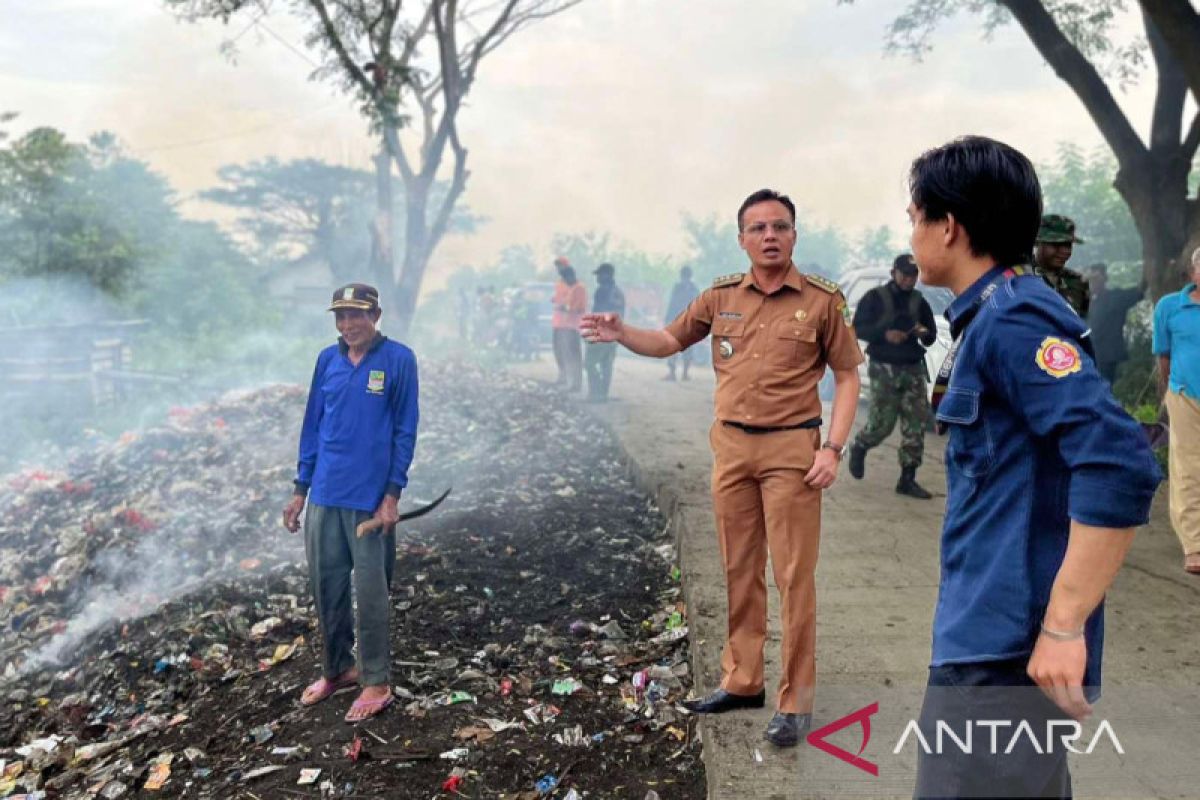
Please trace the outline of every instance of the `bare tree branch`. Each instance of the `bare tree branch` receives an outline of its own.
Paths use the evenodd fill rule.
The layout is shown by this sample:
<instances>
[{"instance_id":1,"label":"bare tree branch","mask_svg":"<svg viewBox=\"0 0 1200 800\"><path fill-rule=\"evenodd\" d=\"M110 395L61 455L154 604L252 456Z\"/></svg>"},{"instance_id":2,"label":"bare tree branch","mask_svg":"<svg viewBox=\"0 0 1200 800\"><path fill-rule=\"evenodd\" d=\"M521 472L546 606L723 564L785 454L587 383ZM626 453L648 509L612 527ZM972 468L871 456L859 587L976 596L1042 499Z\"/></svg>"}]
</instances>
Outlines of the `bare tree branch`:
<instances>
[{"instance_id":1,"label":"bare tree branch","mask_svg":"<svg viewBox=\"0 0 1200 800\"><path fill-rule=\"evenodd\" d=\"M431 226L429 239L431 246L437 242L444 236L457 201L465 189L469 174L466 168L467 152L459 139L456 127L452 127L450 142L455 161L455 167L449 188L435 216L434 222Z\"/></svg>"},{"instance_id":2,"label":"bare tree branch","mask_svg":"<svg viewBox=\"0 0 1200 800\"><path fill-rule=\"evenodd\" d=\"M348 52L337 28L330 16L324 0L307 0L309 5L317 15L323 30L326 42L333 51L343 70L367 97L373 97L375 93L374 86Z\"/></svg>"},{"instance_id":3,"label":"bare tree branch","mask_svg":"<svg viewBox=\"0 0 1200 800\"><path fill-rule=\"evenodd\" d=\"M1148 13L1143 12L1143 19L1151 52L1157 67L1157 88L1150 134L1150 148L1151 152L1174 155L1180 145L1182 129L1182 110L1188 89L1185 77L1179 61L1162 35L1157 24Z\"/></svg>"},{"instance_id":4,"label":"bare tree branch","mask_svg":"<svg viewBox=\"0 0 1200 800\"><path fill-rule=\"evenodd\" d=\"M1153 19L1164 40L1178 59L1189 86L1196 97L1200 99L1200 18L1189 0L1138 0L1144 13Z\"/></svg>"},{"instance_id":5,"label":"bare tree branch","mask_svg":"<svg viewBox=\"0 0 1200 800\"><path fill-rule=\"evenodd\" d=\"M1130 164L1147 156L1146 147L1113 97L1111 92L1096 69L1066 37L1040 0L999 0L1015 17L1039 52L1060 78L1066 82L1080 99L1121 164Z\"/></svg>"}]
</instances>

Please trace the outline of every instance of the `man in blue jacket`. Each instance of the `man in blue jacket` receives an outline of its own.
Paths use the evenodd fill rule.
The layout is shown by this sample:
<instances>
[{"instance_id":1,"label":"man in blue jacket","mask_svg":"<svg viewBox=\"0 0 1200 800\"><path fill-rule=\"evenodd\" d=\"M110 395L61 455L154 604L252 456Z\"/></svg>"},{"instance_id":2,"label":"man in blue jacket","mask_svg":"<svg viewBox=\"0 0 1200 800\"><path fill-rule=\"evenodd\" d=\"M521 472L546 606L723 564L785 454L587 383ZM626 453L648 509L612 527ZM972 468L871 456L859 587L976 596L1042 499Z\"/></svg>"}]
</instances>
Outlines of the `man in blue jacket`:
<instances>
[{"instance_id":1,"label":"man in blue jacket","mask_svg":"<svg viewBox=\"0 0 1200 800\"><path fill-rule=\"evenodd\" d=\"M322 677L307 688L300 699L305 706L319 703L343 687L359 684L364 688L345 717L349 723L371 718L390 705L389 590L395 558L395 534L399 501L413 456L418 424L418 380L416 359L410 349L375 330L381 315L376 288L355 283L336 290L329 310L334 313L340 341L319 353L308 398L300 440L298 469L293 498L283 511L284 526L296 533L307 497L308 509L304 525L307 560L323 645ZM383 524L382 530L359 537L356 528L372 518ZM358 612L357 628L353 616L350 590L352 577ZM352 651L357 633L357 665Z\"/></svg>"},{"instance_id":2,"label":"man in blue jacket","mask_svg":"<svg viewBox=\"0 0 1200 800\"><path fill-rule=\"evenodd\" d=\"M989 751L988 731L979 729L970 755L953 746L918 754L916 797L1070 797L1071 787L1064 746L1046 747L1049 722L1085 718L1100 691L1104 596L1122 563L1137 526L1147 522L1151 500L1161 476L1141 429L1115 401L1093 358L1086 323L1026 265L1041 219L1041 190L1030 160L1009 146L983 137L966 137L920 155L910 170L912 249L925 284L950 288L957 297L947 312L954 343L935 385L934 402L939 427L950 432L945 460L949 493L941 541L941 578L933 625L932 659L920 726L933 743L939 719L961 736L968 725L1006 720L996 752ZM1040 750L1026 736L1008 744L1023 720L1035 734Z\"/></svg>"}]
</instances>

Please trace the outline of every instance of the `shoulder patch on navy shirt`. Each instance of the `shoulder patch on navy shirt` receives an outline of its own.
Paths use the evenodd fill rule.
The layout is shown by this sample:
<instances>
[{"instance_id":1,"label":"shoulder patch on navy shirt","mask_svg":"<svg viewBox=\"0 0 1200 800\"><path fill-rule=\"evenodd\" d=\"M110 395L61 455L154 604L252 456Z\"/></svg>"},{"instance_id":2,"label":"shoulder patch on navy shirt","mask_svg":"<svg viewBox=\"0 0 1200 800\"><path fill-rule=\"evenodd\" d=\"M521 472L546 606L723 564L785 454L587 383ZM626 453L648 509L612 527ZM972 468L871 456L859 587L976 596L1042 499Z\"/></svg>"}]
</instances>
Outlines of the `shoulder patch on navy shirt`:
<instances>
[{"instance_id":1,"label":"shoulder patch on navy shirt","mask_svg":"<svg viewBox=\"0 0 1200 800\"><path fill-rule=\"evenodd\" d=\"M1045 337L1035 355L1035 360L1039 368L1055 378L1062 378L1081 370L1081 359L1078 349L1070 343L1055 337Z\"/></svg>"},{"instance_id":2,"label":"shoulder patch on navy shirt","mask_svg":"<svg viewBox=\"0 0 1200 800\"><path fill-rule=\"evenodd\" d=\"M712 288L720 288L735 285L740 283L744 277L744 273L736 273L718 277L713 281Z\"/></svg>"},{"instance_id":3,"label":"shoulder patch on navy shirt","mask_svg":"<svg viewBox=\"0 0 1200 800\"><path fill-rule=\"evenodd\" d=\"M819 275L813 274L805 274L805 278L810 284L831 294L837 293L841 291L838 284Z\"/></svg>"}]
</instances>

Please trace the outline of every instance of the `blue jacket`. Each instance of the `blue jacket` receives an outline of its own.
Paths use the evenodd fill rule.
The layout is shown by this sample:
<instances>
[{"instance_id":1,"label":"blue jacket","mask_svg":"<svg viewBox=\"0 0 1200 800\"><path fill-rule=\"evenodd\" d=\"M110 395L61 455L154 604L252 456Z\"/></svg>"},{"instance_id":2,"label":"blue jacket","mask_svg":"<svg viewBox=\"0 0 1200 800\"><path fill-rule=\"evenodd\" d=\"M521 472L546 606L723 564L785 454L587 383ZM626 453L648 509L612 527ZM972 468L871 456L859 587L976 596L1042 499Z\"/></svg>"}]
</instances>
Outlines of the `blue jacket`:
<instances>
[{"instance_id":1,"label":"blue jacket","mask_svg":"<svg viewBox=\"0 0 1200 800\"><path fill-rule=\"evenodd\" d=\"M410 348L379 335L357 367L350 362L343 341L320 352L313 375L300 440L296 486L309 491L309 501L318 505L375 512L386 493L398 497L408 481L407 473L413 457L419 418L417 362Z\"/></svg>"},{"instance_id":2,"label":"blue jacket","mask_svg":"<svg viewBox=\"0 0 1200 800\"><path fill-rule=\"evenodd\" d=\"M1144 524L1161 474L1141 428L1115 400L1088 352L1086 323L1037 275L1008 276L997 266L956 299L946 314L956 335L973 310L979 311L965 331L937 418L950 428L946 456L948 497L941 544L941 579L933 629L933 666L1025 657L1032 652L1055 578L1064 558L1071 519L1094 526L1126 528ZM1084 685L1098 692L1103 639L1103 606L1085 624L1088 656Z\"/></svg>"}]
</instances>

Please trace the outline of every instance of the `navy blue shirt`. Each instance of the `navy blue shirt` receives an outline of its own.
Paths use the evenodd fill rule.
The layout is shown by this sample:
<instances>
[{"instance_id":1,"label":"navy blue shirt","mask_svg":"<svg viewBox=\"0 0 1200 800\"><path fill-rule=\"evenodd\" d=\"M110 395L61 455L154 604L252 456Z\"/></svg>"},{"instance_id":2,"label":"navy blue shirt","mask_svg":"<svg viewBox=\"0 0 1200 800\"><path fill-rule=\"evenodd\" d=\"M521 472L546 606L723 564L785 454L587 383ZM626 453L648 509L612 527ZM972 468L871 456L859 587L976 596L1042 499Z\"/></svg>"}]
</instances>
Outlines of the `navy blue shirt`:
<instances>
[{"instance_id":1,"label":"navy blue shirt","mask_svg":"<svg viewBox=\"0 0 1200 800\"><path fill-rule=\"evenodd\" d=\"M398 496L409 480L407 473L413 457L419 417L417 363L410 348L379 335L356 367L350 360L343 341L320 352L313 375L300 439L297 487L310 488L309 501L318 505L375 512L386 493Z\"/></svg>"},{"instance_id":2,"label":"navy blue shirt","mask_svg":"<svg viewBox=\"0 0 1200 800\"><path fill-rule=\"evenodd\" d=\"M1054 581L1065 556L1071 519L1093 526L1127 528L1144 524L1161 474L1141 428L1115 400L1083 344L1088 326L1037 274L1013 276L997 266L957 298L946 313L953 330L977 307L979 312L962 335L957 358L936 417L950 428L945 458L949 493L941 543L941 578L933 628L932 665L989 661L1027 656L1032 652ZM1086 622L1087 660L1084 685L1098 693L1103 639L1103 605Z\"/></svg>"}]
</instances>

